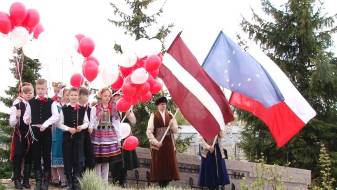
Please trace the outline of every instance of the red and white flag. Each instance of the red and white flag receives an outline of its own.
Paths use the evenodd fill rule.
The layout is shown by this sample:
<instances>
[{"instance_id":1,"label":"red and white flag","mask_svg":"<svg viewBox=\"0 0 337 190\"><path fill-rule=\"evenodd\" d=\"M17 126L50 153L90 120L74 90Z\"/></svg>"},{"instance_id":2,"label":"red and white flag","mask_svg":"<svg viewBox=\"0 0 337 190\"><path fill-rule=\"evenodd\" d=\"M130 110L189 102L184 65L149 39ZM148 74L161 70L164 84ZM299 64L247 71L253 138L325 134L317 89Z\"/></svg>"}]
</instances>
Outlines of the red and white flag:
<instances>
[{"instance_id":1,"label":"red and white flag","mask_svg":"<svg viewBox=\"0 0 337 190\"><path fill-rule=\"evenodd\" d=\"M172 98L177 105L184 116L197 131L207 140L212 140L219 132L221 128L225 129L225 124L233 120L233 115L224 94L220 88L209 76L203 69L181 38L179 33L165 54L163 59L163 63L160 68L159 77L163 80L169 91Z\"/></svg>"}]
</instances>

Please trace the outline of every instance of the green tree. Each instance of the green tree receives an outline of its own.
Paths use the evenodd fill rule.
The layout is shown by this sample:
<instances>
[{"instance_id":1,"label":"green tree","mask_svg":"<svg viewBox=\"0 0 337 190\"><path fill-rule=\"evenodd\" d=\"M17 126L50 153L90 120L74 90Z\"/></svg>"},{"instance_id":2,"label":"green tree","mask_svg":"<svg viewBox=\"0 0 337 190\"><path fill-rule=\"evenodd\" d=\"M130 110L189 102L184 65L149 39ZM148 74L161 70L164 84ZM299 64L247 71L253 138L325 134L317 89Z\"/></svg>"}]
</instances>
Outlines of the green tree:
<instances>
[{"instance_id":1,"label":"green tree","mask_svg":"<svg viewBox=\"0 0 337 190\"><path fill-rule=\"evenodd\" d=\"M158 26L158 25L157 20L163 12L162 6L155 14L151 15L147 15L143 12L156 0L124 0L126 4L131 11L131 14L124 12L114 3L110 3L113 9L114 17L109 19L112 24L118 28L123 29L125 34L129 35L136 40L141 38L145 38L149 39L156 38L163 42L166 37L171 31L173 24L165 25ZM154 100L159 97L163 95L168 96L168 92L163 92L163 94L157 94L152 100L147 103L143 104L139 104L134 107L134 112L137 119L136 127L133 129L133 133L139 138L141 147L148 147L149 143L146 136L146 129L149 116L149 113L153 112L156 108L154 105ZM147 30L156 25L159 29L154 36L150 36ZM168 106L168 110L174 113L176 108L172 101L169 99ZM114 48L118 53L123 53L120 44L115 44Z\"/></svg>"},{"instance_id":2,"label":"green tree","mask_svg":"<svg viewBox=\"0 0 337 190\"><path fill-rule=\"evenodd\" d=\"M319 162L320 172L319 177L316 181L316 185L313 188L313 190L333 190L334 188L333 184L336 180L332 177L331 164L331 158L326 149L324 144L321 144L321 146L319 158Z\"/></svg>"},{"instance_id":3,"label":"green tree","mask_svg":"<svg viewBox=\"0 0 337 190\"><path fill-rule=\"evenodd\" d=\"M267 164L275 164L284 165L289 164L293 167L305 168L312 170L313 178L318 175L319 168L318 163L319 159L320 143L324 143L331 152L332 158L337 158L337 142L335 137L337 129L337 77L336 58L331 51L333 43L331 35L336 32L335 19L336 15L332 16L328 16L322 12L324 6L320 1L310 0L290 0L278 9L268 0L262 0L262 5L265 15L262 17L253 11L253 18L249 20L244 18L241 23L242 28L249 36L249 38L260 44L262 49L286 74L292 82L317 112L317 116L312 120L283 148L277 148L267 128L264 124L249 113L239 111L239 118L245 121L246 124L241 145L247 155L248 159L252 160L257 156L264 154ZM337 178L337 161L333 162L333 176Z\"/></svg>"},{"instance_id":4,"label":"green tree","mask_svg":"<svg viewBox=\"0 0 337 190\"><path fill-rule=\"evenodd\" d=\"M9 60L13 66L10 70L14 75L17 80L17 85L14 87L9 87L5 92L7 96L5 97L0 97L0 101L2 101L7 107L11 107L14 100L18 95L19 78L19 74L22 70L21 78L23 82L29 82L35 85L35 82L40 76L39 72L41 65L37 60L33 60L23 55L22 50L18 50L12 59ZM11 136L13 132L13 128L10 127L8 122L9 114L0 112L0 117L0 169L0 178L5 177L11 177L11 168L8 161L9 157L9 150L11 142Z\"/></svg>"}]
</instances>

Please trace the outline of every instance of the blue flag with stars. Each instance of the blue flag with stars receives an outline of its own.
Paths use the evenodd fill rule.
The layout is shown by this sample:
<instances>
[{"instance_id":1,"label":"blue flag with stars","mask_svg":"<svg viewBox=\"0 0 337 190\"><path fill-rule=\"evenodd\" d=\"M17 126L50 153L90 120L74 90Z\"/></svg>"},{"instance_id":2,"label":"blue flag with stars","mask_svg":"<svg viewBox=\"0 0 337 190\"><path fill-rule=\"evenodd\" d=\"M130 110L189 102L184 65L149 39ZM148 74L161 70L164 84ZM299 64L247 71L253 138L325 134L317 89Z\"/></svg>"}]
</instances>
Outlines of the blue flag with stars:
<instances>
[{"instance_id":1,"label":"blue flag with stars","mask_svg":"<svg viewBox=\"0 0 337 190\"><path fill-rule=\"evenodd\" d=\"M259 102L265 107L269 107L284 100L283 96L268 73L265 70L254 58L244 51L221 31L203 63L203 67L206 71L217 84L222 87L249 97Z\"/></svg>"}]
</instances>

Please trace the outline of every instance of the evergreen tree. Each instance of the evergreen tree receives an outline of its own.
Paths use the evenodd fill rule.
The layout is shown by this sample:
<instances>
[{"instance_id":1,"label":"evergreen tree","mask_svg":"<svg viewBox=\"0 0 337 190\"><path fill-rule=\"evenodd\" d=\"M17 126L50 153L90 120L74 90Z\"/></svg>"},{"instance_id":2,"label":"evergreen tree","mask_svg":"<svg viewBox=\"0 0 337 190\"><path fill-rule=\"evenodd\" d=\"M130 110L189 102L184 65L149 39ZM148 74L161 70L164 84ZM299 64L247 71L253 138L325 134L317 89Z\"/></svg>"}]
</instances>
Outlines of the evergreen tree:
<instances>
[{"instance_id":1,"label":"evergreen tree","mask_svg":"<svg viewBox=\"0 0 337 190\"><path fill-rule=\"evenodd\" d=\"M313 190L333 190L334 188L333 184L335 181L336 180L332 177L331 166L331 158L326 149L324 144L321 144L321 146L319 158L319 162L320 172L318 180L315 182L317 183L313 188Z\"/></svg>"},{"instance_id":2,"label":"evergreen tree","mask_svg":"<svg viewBox=\"0 0 337 190\"><path fill-rule=\"evenodd\" d=\"M11 107L13 102L18 95L19 77L19 73L21 69L22 71L21 78L23 82L29 82L35 85L35 82L40 76L39 72L41 65L37 60L33 60L23 55L22 51L21 49L16 52L12 60L11 58L9 63L13 66L10 70L14 75L17 80L17 85L14 87L10 87L4 92L8 95L5 97L0 97L0 101L2 101L7 107ZM9 118L9 114L0 112L0 117L0 173L0 177L10 177L11 173L11 168L8 162L9 156L9 151L11 143L11 137L14 129L10 127L8 122Z\"/></svg>"},{"instance_id":3,"label":"evergreen tree","mask_svg":"<svg viewBox=\"0 0 337 190\"><path fill-rule=\"evenodd\" d=\"M269 0L262 0L262 6L265 13L268 18L259 16L253 10L253 19L249 20L243 19L241 25L244 32L248 33L249 38L260 44L263 51L284 71L291 81L299 91L317 112L317 116L312 120L283 148L277 148L267 128L263 123L247 112L239 112L239 118L247 122L246 124L241 145L247 155L248 159L253 160L256 156L259 157L263 153L268 164L272 164L289 165L293 167L305 168L312 170L312 176L317 177L319 169L318 164L319 159L320 143L325 144L330 151L333 159L337 158L337 142L335 137L337 129L337 77L336 58L331 51L333 43L331 35L336 32L335 19L336 16L328 16L322 13L323 5L320 1L310 0L290 0L278 9L272 5ZM337 178L337 162L333 161L333 176Z\"/></svg>"},{"instance_id":4,"label":"evergreen tree","mask_svg":"<svg viewBox=\"0 0 337 190\"><path fill-rule=\"evenodd\" d=\"M160 17L163 12L162 8L152 15L146 15L143 10L148 8L155 0L125 0L125 2L132 13L128 14L124 12L114 3L110 3L113 9L113 12L116 18L114 18L108 20L118 28L122 28L125 34L129 35L136 40L141 38L145 38L149 39L156 38L163 42L165 38L171 31L173 24L165 25L160 26L158 32L154 36L150 36L147 31L150 27L156 26L157 22L156 20ZM154 105L154 100L163 95L167 96L169 94L165 92L162 94L157 94L152 100L147 103L143 104L139 104L134 107L134 112L137 119L136 127L132 129L134 134L139 138L141 147L149 147L148 141L146 136L146 132L147 124L149 117L149 113L153 112L156 108ZM174 113L176 108L172 102L173 101L169 101L168 106L168 110ZM121 45L115 44L114 48L116 52L122 53Z\"/></svg>"}]
</instances>

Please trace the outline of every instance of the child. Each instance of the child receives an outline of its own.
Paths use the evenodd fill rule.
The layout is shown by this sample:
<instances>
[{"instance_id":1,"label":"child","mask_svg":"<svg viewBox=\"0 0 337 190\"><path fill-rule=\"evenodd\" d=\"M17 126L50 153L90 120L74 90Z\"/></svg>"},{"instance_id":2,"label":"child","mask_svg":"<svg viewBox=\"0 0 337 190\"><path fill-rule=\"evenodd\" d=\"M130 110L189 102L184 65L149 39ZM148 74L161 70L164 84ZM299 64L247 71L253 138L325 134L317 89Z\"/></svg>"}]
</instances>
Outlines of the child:
<instances>
[{"instance_id":1,"label":"child","mask_svg":"<svg viewBox=\"0 0 337 190\"><path fill-rule=\"evenodd\" d=\"M83 146L83 139L81 131L87 128L89 124L87 113L85 108L79 105L78 100L79 93L77 88L71 88L69 94L70 103L62 107L61 121L59 127L64 131L63 136L63 153L65 174L67 179L68 189L76 190L80 190L80 185L78 179L80 176L81 169L80 160L80 151Z\"/></svg>"},{"instance_id":2,"label":"child","mask_svg":"<svg viewBox=\"0 0 337 190\"><path fill-rule=\"evenodd\" d=\"M51 133L51 128L50 126L59 120L59 113L57 108L57 104L50 99L46 97L47 93L47 81L44 79L38 79L36 82L36 90L37 96L29 101L29 103L26 108L26 111L23 118L25 123L32 126L32 152L34 164L35 177L36 181L36 190L44 189L48 189L50 177L51 167L51 142L52 138ZM43 158L43 171L41 165L41 158Z\"/></svg>"},{"instance_id":3,"label":"child","mask_svg":"<svg viewBox=\"0 0 337 190\"><path fill-rule=\"evenodd\" d=\"M223 130L220 132L216 138L213 146L213 142L207 142L200 136L200 141L201 149L200 147L201 159L201 165L199 175L199 182L198 182L200 187L206 187L210 189L218 189L218 185L223 186L230 183L224 159L225 155L224 150L221 145L221 141L224 136Z\"/></svg>"},{"instance_id":4,"label":"child","mask_svg":"<svg viewBox=\"0 0 337 190\"><path fill-rule=\"evenodd\" d=\"M62 150L63 132L62 130L57 127L57 124L53 124L55 125L52 125L52 144L51 165L51 181L53 185L57 186L60 184L62 188L67 186L66 185L64 174L63 154ZM53 85L54 91L55 96L51 99L57 104L57 107L60 114L62 107L62 102L61 98L66 91L60 82L53 82L52 87Z\"/></svg>"},{"instance_id":5,"label":"child","mask_svg":"<svg viewBox=\"0 0 337 190\"><path fill-rule=\"evenodd\" d=\"M137 155L135 150L131 151L129 151L122 149L123 160L123 164L111 164L110 166L110 170L112 174L114 183L118 181L118 182L121 187L125 187L126 182L127 180L127 172L128 170L132 170L136 168L138 168L139 165ZM136 124L136 118L132 110L130 110L124 113L120 114L119 115L119 121L122 121L123 118L126 117L126 119L132 127ZM121 97L119 93L116 93L113 97L113 102L117 102L120 98ZM122 145L125 139L120 139Z\"/></svg>"},{"instance_id":6,"label":"child","mask_svg":"<svg viewBox=\"0 0 337 190\"><path fill-rule=\"evenodd\" d=\"M93 149L89 132L88 133L88 129L84 129L86 130L82 130L83 140L83 148L81 152L81 159L83 167L83 171L85 171L87 169L93 169L95 166L94 158ZM79 89L79 101L80 105L86 109L89 121L90 123L90 118L91 108L89 105L88 101L89 93L90 95L89 90L83 87Z\"/></svg>"},{"instance_id":7,"label":"child","mask_svg":"<svg viewBox=\"0 0 337 190\"><path fill-rule=\"evenodd\" d=\"M12 150L13 156L13 164L14 184L16 189L30 188L29 179L30 175L31 161L31 137L29 131L29 126L23 122L23 116L25 112L28 102L33 96L34 91L32 85L29 83L24 83L21 88L20 96L14 101L12 106L9 120L10 126L14 127L13 142L12 140L14 150ZM21 177L22 163L24 160L23 181L22 185L20 179Z\"/></svg>"},{"instance_id":8,"label":"child","mask_svg":"<svg viewBox=\"0 0 337 190\"><path fill-rule=\"evenodd\" d=\"M97 175L102 177L104 181L108 182L109 162L116 163L122 163L121 151L117 128L119 125L119 118L115 103L111 101L110 102L112 93L108 88L105 88L100 91L99 95L101 100L96 106L92 108L91 113L90 125L89 132L92 132L91 138L93 145L96 164L95 168Z\"/></svg>"}]
</instances>

